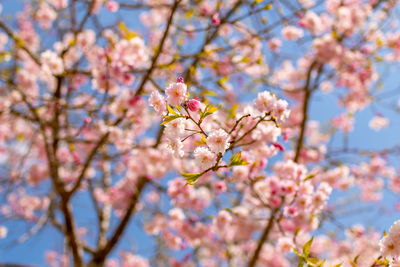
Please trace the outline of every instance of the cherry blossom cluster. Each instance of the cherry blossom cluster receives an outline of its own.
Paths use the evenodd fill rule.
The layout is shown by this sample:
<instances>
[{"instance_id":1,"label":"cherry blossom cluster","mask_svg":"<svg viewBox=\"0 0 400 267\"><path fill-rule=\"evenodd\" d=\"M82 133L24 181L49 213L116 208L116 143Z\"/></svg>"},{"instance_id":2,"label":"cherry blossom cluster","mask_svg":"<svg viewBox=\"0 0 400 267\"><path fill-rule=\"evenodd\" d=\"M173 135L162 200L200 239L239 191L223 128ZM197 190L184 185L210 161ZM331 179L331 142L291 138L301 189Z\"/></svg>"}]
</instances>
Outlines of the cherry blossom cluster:
<instances>
[{"instance_id":1,"label":"cherry blossom cluster","mask_svg":"<svg viewBox=\"0 0 400 267\"><path fill-rule=\"evenodd\" d=\"M392 261L392 265L395 266L400 263L400 246L398 240L399 242L400 234L400 221L397 221L393 223L394 224L390 227L389 231L386 236L383 237L380 241L379 246L380 244L381 255L388 258Z\"/></svg>"},{"instance_id":2,"label":"cherry blossom cluster","mask_svg":"<svg viewBox=\"0 0 400 267\"><path fill-rule=\"evenodd\" d=\"M236 120L228 121L224 123L226 114L227 113L210 104L205 105L196 99L189 99L189 94L188 89L182 78L178 78L177 82L169 85L165 91L166 99L157 91L152 92L149 99L149 103L159 115L164 115L164 119L163 123L165 126L164 135L168 142L168 146L175 157L181 158L190 151L186 150L193 148L194 143L199 142L202 144L194 148L193 152L194 162L197 165L193 167L201 172L222 167L218 165L223 156L228 150L232 150L240 146L245 146L250 148L256 144L268 144L268 142L276 142L277 138L280 134L279 125L287 119L290 113L288 109L288 104L285 100L279 99L274 95L267 91L260 93L254 101L254 106L243 106L242 111L235 116ZM220 124L215 123L219 120Z\"/></svg>"}]
</instances>

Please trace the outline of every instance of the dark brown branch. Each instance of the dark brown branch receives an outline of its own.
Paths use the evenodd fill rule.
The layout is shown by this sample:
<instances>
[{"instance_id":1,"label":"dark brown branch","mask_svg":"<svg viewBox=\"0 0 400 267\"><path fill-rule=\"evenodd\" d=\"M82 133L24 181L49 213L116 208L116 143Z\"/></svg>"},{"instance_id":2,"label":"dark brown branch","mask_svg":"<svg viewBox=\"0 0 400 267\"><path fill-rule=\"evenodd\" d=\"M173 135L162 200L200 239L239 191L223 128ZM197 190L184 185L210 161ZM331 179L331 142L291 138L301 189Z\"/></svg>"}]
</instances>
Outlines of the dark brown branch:
<instances>
[{"instance_id":1,"label":"dark brown branch","mask_svg":"<svg viewBox=\"0 0 400 267\"><path fill-rule=\"evenodd\" d=\"M83 168L78 178L76 183L72 189L68 193L69 197L71 197L76 190L78 190L82 182L88 168L89 168L92 161L98 150L107 140L110 133L108 132L104 134L97 143L96 146L92 149L83 166Z\"/></svg>"},{"instance_id":2,"label":"dark brown branch","mask_svg":"<svg viewBox=\"0 0 400 267\"><path fill-rule=\"evenodd\" d=\"M174 15L179 5L180 1L181 0L175 0L173 7L172 5L171 13L168 20L167 25L159 45L154 56L152 60L152 63L149 69L146 73L143 79L136 92L135 91L135 96L137 96L141 94L147 81L148 81L151 76L152 73L155 69L157 65L157 61L159 57L162 52L165 42L169 33L170 27L172 23Z\"/></svg>"},{"instance_id":3,"label":"dark brown branch","mask_svg":"<svg viewBox=\"0 0 400 267\"><path fill-rule=\"evenodd\" d=\"M25 46L23 44L22 40L20 39L16 36L13 33L8 27L8 26L1 21L0 22L0 28L4 30L6 32L8 36L12 38L18 47L19 47L23 50L34 60L37 65L41 66L41 63L39 59Z\"/></svg>"},{"instance_id":4,"label":"dark brown branch","mask_svg":"<svg viewBox=\"0 0 400 267\"><path fill-rule=\"evenodd\" d=\"M293 161L298 162L300 154L304 139L304 135L306 127L306 124L308 117L307 115L309 106L309 102L312 91L309 87L310 87L311 75L312 71L317 63L317 61L313 61L308 70L307 74L306 83L303 90L305 94L303 100L303 117L300 128L300 135L297 144L295 157ZM257 247L247 267L254 267L257 261L262 248L264 244L268 239L269 234L273 226L275 218L274 218L280 207L273 210L267 225L263 232L263 233L258 242Z\"/></svg>"},{"instance_id":5,"label":"dark brown branch","mask_svg":"<svg viewBox=\"0 0 400 267\"><path fill-rule=\"evenodd\" d=\"M61 203L61 210L63 214L65 222L65 235L67 239L68 244L72 252L74 262L74 266L77 267L83 266L82 263L82 259L81 254L77 240L76 235L74 222L73 224L73 217L70 205L69 204L67 199L63 199Z\"/></svg>"},{"instance_id":6,"label":"dark brown branch","mask_svg":"<svg viewBox=\"0 0 400 267\"><path fill-rule=\"evenodd\" d=\"M248 265L248 267L254 267L258 259L258 257L260 253L264 243L267 239L270 232L273 226L274 218L279 209L274 209L271 213L270 218L266 227L263 232L259 242L258 241L257 247Z\"/></svg>"},{"instance_id":7,"label":"dark brown branch","mask_svg":"<svg viewBox=\"0 0 400 267\"><path fill-rule=\"evenodd\" d=\"M208 44L210 44L212 40L218 36L218 32L221 25L228 21L231 16L235 13L237 9L241 6L242 2L241 0L238 0L235 4L223 18L221 19L220 24L216 26L214 30L206 39L199 52L195 55L194 54L195 60L189 65L195 68L199 62L200 59ZM184 80L186 83L190 83L191 72L189 68L184 75Z\"/></svg>"},{"instance_id":8,"label":"dark brown branch","mask_svg":"<svg viewBox=\"0 0 400 267\"><path fill-rule=\"evenodd\" d=\"M309 102L311 95L312 91L309 88L311 78L311 74L313 69L317 62L315 61L314 61L309 68L308 72L307 73L306 83L303 90L304 90L304 94L302 110L303 117L301 122L300 129L300 133L296 148L295 156L294 158L294 162L298 162L303 144L304 140L304 136L306 128L306 124L308 117Z\"/></svg>"},{"instance_id":9,"label":"dark brown branch","mask_svg":"<svg viewBox=\"0 0 400 267\"><path fill-rule=\"evenodd\" d=\"M142 191L147 182L147 177L140 177L136 185L136 191L133 196L131 200L124 216L115 230L111 237L108 241L105 247L101 248L97 251L88 265L89 266L102 266L107 256L113 249L120 239L126 228L134 212L136 206L140 197Z\"/></svg>"}]
</instances>

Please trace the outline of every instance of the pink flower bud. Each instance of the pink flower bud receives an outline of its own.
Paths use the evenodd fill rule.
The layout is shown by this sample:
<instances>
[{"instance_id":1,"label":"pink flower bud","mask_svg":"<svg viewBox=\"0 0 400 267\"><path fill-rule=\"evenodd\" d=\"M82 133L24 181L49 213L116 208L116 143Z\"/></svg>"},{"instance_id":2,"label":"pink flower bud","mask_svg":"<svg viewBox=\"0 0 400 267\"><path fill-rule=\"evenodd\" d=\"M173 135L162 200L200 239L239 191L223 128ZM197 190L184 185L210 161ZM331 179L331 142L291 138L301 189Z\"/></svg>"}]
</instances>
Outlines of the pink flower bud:
<instances>
[{"instance_id":1,"label":"pink flower bud","mask_svg":"<svg viewBox=\"0 0 400 267\"><path fill-rule=\"evenodd\" d=\"M276 208L280 206L281 204L281 198L277 196L272 197L269 201L269 204L271 207Z\"/></svg>"},{"instance_id":2,"label":"pink flower bud","mask_svg":"<svg viewBox=\"0 0 400 267\"><path fill-rule=\"evenodd\" d=\"M187 105L190 111L196 112L197 111L200 109L200 102L194 99L192 99L188 101Z\"/></svg>"},{"instance_id":3,"label":"pink flower bud","mask_svg":"<svg viewBox=\"0 0 400 267\"><path fill-rule=\"evenodd\" d=\"M84 120L84 124L86 125L90 124L91 120L91 118L90 117L86 117Z\"/></svg>"},{"instance_id":4,"label":"pink flower bud","mask_svg":"<svg viewBox=\"0 0 400 267\"><path fill-rule=\"evenodd\" d=\"M211 10L210 9L207 5L203 5L201 9L201 13L200 11L201 16L205 16L209 15Z\"/></svg>"},{"instance_id":5,"label":"pink flower bud","mask_svg":"<svg viewBox=\"0 0 400 267\"><path fill-rule=\"evenodd\" d=\"M119 3L116 2L112 0L110 1L108 1L105 5L107 9L111 12L117 12L119 8Z\"/></svg>"},{"instance_id":6,"label":"pink flower bud","mask_svg":"<svg viewBox=\"0 0 400 267\"><path fill-rule=\"evenodd\" d=\"M276 142L272 144L274 145L273 146L279 150L280 151L284 151L284 147L282 146L283 145L277 142Z\"/></svg>"},{"instance_id":7,"label":"pink flower bud","mask_svg":"<svg viewBox=\"0 0 400 267\"><path fill-rule=\"evenodd\" d=\"M212 16L212 24L216 26L220 24L220 20L219 15L220 14L216 13Z\"/></svg>"},{"instance_id":8,"label":"pink flower bud","mask_svg":"<svg viewBox=\"0 0 400 267\"><path fill-rule=\"evenodd\" d=\"M178 77L177 79L177 83L184 83L184 79L182 77Z\"/></svg>"},{"instance_id":9,"label":"pink flower bud","mask_svg":"<svg viewBox=\"0 0 400 267\"><path fill-rule=\"evenodd\" d=\"M225 192L226 192L226 188L227 190L225 182L221 181L219 181L213 185L215 191L219 194Z\"/></svg>"},{"instance_id":10,"label":"pink flower bud","mask_svg":"<svg viewBox=\"0 0 400 267\"><path fill-rule=\"evenodd\" d=\"M306 21L304 19L300 19L302 20L299 20L298 25L303 28L307 27L306 26Z\"/></svg>"},{"instance_id":11,"label":"pink flower bud","mask_svg":"<svg viewBox=\"0 0 400 267\"><path fill-rule=\"evenodd\" d=\"M81 164L82 162L82 161L79 155L77 154L79 153L73 152L72 154L75 164Z\"/></svg>"},{"instance_id":12,"label":"pink flower bud","mask_svg":"<svg viewBox=\"0 0 400 267\"><path fill-rule=\"evenodd\" d=\"M131 98L128 100L128 102L131 107L135 106L137 102L141 99L140 96L135 96Z\"/></svg>"}]
</instances>

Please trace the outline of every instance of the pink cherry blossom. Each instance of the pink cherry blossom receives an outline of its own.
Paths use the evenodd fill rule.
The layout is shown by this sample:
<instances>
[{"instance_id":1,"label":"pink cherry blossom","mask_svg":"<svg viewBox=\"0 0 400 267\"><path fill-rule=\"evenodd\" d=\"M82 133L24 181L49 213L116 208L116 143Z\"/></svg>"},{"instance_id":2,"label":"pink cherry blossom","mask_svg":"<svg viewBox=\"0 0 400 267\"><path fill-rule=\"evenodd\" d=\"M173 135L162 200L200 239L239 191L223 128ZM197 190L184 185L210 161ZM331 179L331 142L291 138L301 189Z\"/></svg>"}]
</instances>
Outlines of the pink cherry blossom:
<instances>
[{"instance_id":1,"label":"pink cherry blossom","mask_svg":"<svg viewBox=\"0 0 400 267\"><path fill-rule=\"evenodd\" d=\"M380 246L381 252L383 257L388 257L394 259L399 259L400 257L400 246L398 242L398 241L400 237L400 221L395 221L391 227L390 227L388 235L382 238L379 244Z\"/></svg>"},{"instance_id":2,"label":"pink cherry blossom","mask_svg":"<svg viewBox=\"0 0 400 267\"><path fill-rule=\"evenodd\" d=\"M169 85L165 92L167 96L167 102L172 106L180 105L181 104L185 102L187 95L187 88L186 84L179 82L177 83L173 83Z\"/></svg>"},{"instance_id":3,"label":"pink cherry blossom","mask_svg":"<svg viewBox=\"0 0 400 267\"><path fill-rule=\"evenodd\" d=\"M53 52L49 50L47 50L41 54L41 60L44 65L43 66L45 71L54 74L61 74L64 70L63 62L61 58L56 54Z\"/></svg>"},{"instance_id":4,"label":"pink cherry blossom","mask_svg":"<svg viewBox=\"0 0 400 267\"><path fill-rule=\"evenodd\" d=\"M282 31L282 35L286 40L293 41L298 39L302 37L303 37L303 31L300 29L296 27L292 26L285 26Z\"/></svg>"},{"instance_id":5,"label":"pink cherry blossom","mask_svg":"<svg viewBox=\"0 0 400 267\"><path fill-rule=\"evenodd\" d=\"M210 149L213 152L219 154L217 153L221 153L223 154L229 147L229 136L224 130L220 129L217 130L212 132L207 138L207 145Z\"/></svg>"},{"instance_id":6,"label":"pink cherry blossom","mask_svg":"<svg viewBox=\"0 0 400 267\"><path fill-rule=\"evenodd\" d=\"M203 147L199 147L194 150L194 157L196 161L196 162L201 169L207 169L214 165L215 163L216 155L209 150L208 148Z\"/></svg>"},{"instance_id":7,"label":"pink cherry blossom","mask_svg":"<svg viewBox=\"0 0 400 267\"><path fill-rule=\"evenodd\" d=\"M333 118L332 122L334 127L335 127L341 130L346 133L353 131L354 119L350 114L342 114L337 117Z\"/></svg>"},{"instance_id":8,"label":"pink cherry blossom","mask_svg":"<svg viewBox=\"0 0 400 267\"><path fill-rule=\"evenodd\" d=\"M2 225L0 225L0 239L2 239L6 238L7 234L8 231L6 227Z\"/></svg>"},{"instance_id":9,"label":"pink cherry blossom","mask_svg":"<svg viewBox=\"0 0 400 267\"><path fill-rule=\"evenodd\" d=\"M119 7L119 6L118 2L112 0L108 0L105 5L105 6L109 11L114 13L118 11Z\"/></svg>"},{"instance_id":10,"label":"pink cherry blossom","mask_svg":"<svg viewBox=\"0 0 400 267\"><path fill-rule=\"evenodd\" d=\"M374 130L376 131L380 131L380 130L389 126L389 120L383 116L377 115L378 116L374 116L369 123L369 127Z\"/></svg>"},{"instance_id":11,"label":"pink cherry blossom","mask_svg":"<svg viewBox=\"0 0 400 267\"><path fill-rule=\"evenodd\" d=\"M159 93L156 91L154 91L150 94L149 103L159 115L163 115L166 110L166 101L164 97Z\"/></svg>"},{"instance_id":12,"label":"pink cherry blossom","mask_svg":"<svg viewBox=\"0 0 400 267\"><path fill-rule=\"evenodd\" d=\"M257 97L254 101L254 103L256 107L259 111L266 112L270 112L275 108L277 101L277 100L276 96L271 93L267 91L264 91L260 93L259 92Z\"/></svg>"}]
</instances>

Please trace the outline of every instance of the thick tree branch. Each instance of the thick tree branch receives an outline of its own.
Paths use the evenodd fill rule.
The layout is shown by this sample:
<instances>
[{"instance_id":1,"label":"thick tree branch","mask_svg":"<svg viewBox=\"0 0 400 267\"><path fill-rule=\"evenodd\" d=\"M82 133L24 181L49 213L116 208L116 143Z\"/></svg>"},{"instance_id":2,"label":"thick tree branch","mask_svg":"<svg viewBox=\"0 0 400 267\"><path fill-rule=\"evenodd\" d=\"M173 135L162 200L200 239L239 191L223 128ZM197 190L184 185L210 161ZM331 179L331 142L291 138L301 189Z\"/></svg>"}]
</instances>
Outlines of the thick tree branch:
<instances>
[{"instance_id":1,"label":"thick tree branch","mask_svg":"<svg viewBox=\"0 0 400 267\"><path fill-rule=\"evenodd\" d=\"M303 118L300 127L300 134L299 138L297 142L296 151L294 159L295 162L298 162L300 154L301 149L303 144L305 130L308 117L307 115L309 106L309 102L312 91L310 89L311 75L312 71L317 63L317 61L313 61L308 69L306 81L305 85L303 89L305 94L303 100ZM256 264L264 244L267 240L270 232L273 227L276 213L278 212L280 208L272 210L270 218L257 244L257 247L252 256L248 265L248 267L254 267Z\"/></svg>"},{"instance_id":2,"label":"thick tree branch","mask_svg":"<svg viewBox=\"0 0 400 267\"><path fill-rule=\"evenodd\" d=\"M18 47L25 51L31 58L33 60L34 60L37 65L41 66L41 63L39 59L23 44L22 40L17 37L6 24L4 24L0 19L0 28L4 30L8 36L12 38Z\"/></svg>"},{"instance_id":3,"label":"thick tree branch","mask_svg":"<svg viewBox=\"0 0 400 267\"><path fill-rule=\"evenodd\" d=\"M173 21L173 18L181 0L175 0L175 1L171 9L171 12L163 35L159 45L153 58L152 61L151 65L149 69L146 73L141 83L135 93L135 97L136 96L140 95L143 91L145 85L151 76L157 65L157 61L159 57L163 50L164 45L169 33L170 27Z\"/></svg>"},{"instance_id":4,"label":"thick tree branch","mask_svg":"<svg viewBox=\"0 0 400 267\"><path fill-rule=\"evenodd\" d=\"M299 139L298 139L294 158L294 162L298 162L303 144L304 140L304 136L306 128L306 125L308 118L309 101L311 96L312 92L309 87L310 85L311 75L312 71L317 63L317 61L313 61L313 62L310 66L307 73L306 83L303 89L304 93L302 109L302 119L300 127L300 132Z\"/></svg>"},{"instance_id":5,"label":"thick tree branch","mask_svg":"<svg viewBox=\"0 0 400 267\"><path fill-rule=\"evenodd\" d=\"M100 248L94 255L88 266L102 266L107 256L113 249L120 239L126 228L134 212L136 206L140 197L142 191L147 182L147 177L139 177L136 186L136 192L134 193L124 216L121 220L119 224L114 231L111 237L103 248Z\"/></svg>"}]
</instances>

